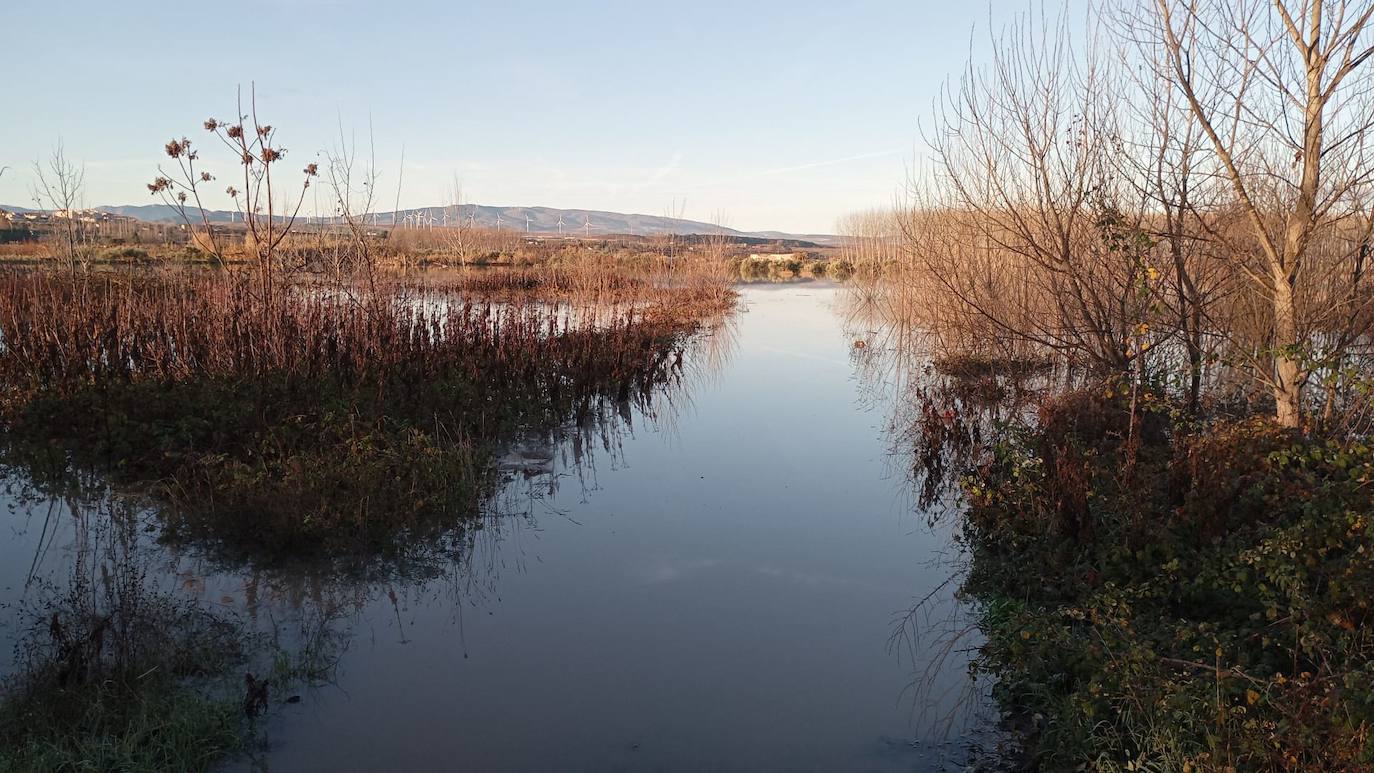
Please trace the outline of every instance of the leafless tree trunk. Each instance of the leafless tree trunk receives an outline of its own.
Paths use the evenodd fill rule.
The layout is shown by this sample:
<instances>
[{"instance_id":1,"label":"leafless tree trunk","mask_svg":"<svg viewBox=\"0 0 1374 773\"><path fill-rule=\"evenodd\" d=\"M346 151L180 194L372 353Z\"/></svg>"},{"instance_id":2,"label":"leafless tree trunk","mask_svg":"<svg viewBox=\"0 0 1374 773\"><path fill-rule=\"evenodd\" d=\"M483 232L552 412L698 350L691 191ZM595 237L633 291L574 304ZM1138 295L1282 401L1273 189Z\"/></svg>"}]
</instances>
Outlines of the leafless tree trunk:
<instances>
[{"instance_id":1,"label":"leafless tree trunk","mask_svg":"<svg viewBox=\"0 0 1374 773\"><path fill-rule=\"evenodd\" d=\"M1272 367L1269 378L1278 423L1297 428L1302 420L1303 387L1311 373L1313 324L1307 314L1311 249L1369 198L1371 166L1368 151L1372 123L1369 69L1364 66L1373 52L1368 33L1374 4L1341 0L1155 0L1152 14L1144 19L1142 40L1162 47L1169 75L1202 128L1243 213L1259 258L1252 266L1240 245L1231 245L1237 267L1247 274L1272 307Z\"/></svg>"},{"instance_id":2,"label":"leafless tree trunk","mask_svg":"<svg viewBox=\"0 0 1374 773\"><path fill-rule=\"evenodd\" d=\"M369 217L375 222L374 210L380 173L376 166L375 142L369 121L368 157L360 170L356 143L345 137L343 126L340 122L338 146L325 152L326 176L334 202L335 215L348 234L348 249L334 260L332 268L338 273L348 268L362 268L370 279L375 275L376 265L367 227Z\"/></svg>"},{"instance_id":3,"label":"leafless tree trunk","mask_svg":"<svg viewBox=\"0 0 1374 773\"><path fill-rule=\"evenodd\" d=\"M53 217L60 217L63 221L61 232L62 250L61 258L68 268L75 271L79 265L78 242L79 231L77 210L81 207L84 187L84 166L68 160L63 143L59 140L45 163L35 161L33 167L37 181L31 192L41 208L53 210Z\"/></svg>"}]
</instances>

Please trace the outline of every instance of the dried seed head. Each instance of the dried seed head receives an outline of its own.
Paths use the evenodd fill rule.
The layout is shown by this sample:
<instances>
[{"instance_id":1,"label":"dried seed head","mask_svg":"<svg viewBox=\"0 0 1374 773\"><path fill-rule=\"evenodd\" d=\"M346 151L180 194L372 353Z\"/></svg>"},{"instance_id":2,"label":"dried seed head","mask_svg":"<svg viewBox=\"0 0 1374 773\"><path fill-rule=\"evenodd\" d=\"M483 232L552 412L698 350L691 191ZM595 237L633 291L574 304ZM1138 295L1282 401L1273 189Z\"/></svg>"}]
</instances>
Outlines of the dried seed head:
<instances>
[{"instance_id":1,"label":"dried seed head","mask_svg":"<svg viewBox=\"0 0 1374 773\"><path fill-rule=\"evenodd\" d=\"M200 180L204 182L209 182L214 178L207 172L202 172L200 176Z\"/></svg>"},{"instance_id":2,"label":"dried seed head","mask_svg":"<svg viewBox=\"0 0 1374 773\"><path fill-rule=\"evenodd\" d=\"M159 176L151 183L147 185L150 193L155 194L161 193L171 187L172 181L165 177Z\"/></svg>"},{"instance_id":3,"label":"dried seed head","mask_svg":"<svg viewBox=\"0 0 1374 773\"><path fill-rule=\"evenodd\" d=\"M215 131L219 126L219 122L213 118L209 118L204 123L204 128L208 131Z\"/></svg>"},{"instance_id":4,"label":"dried seed head","mask_svg":"<svg viewBox=\"0 0 1374 773\"><path fill-rule=\"evenodd\" d=\"M309 176L318 176L318 165L315 163L311 163L306 166L303 173Z\"/></svg>"},{"instance_id":5,"label":"dried seed head","mask_svg":"<svg viewBox=\"0 0 1374 773\"><path fill-rule=\"evenodd\" d=\"M226 190L226 194L232 198L236 198L239 192L233 186L229 186Z\"/></svg>"},{"instance_id":6,"label":"dried seed head","mask_svg":"<svg viewBox=\"0 0 1374 773\"><path fill-rule=\"evenodd\" d=\"M240 139L243 135L243 128L241 124L236 124L238 125L229 126L226 131L227 136L234 139Z\"/></svg>"},{"instance_id":7,"label":"dried seed head","mask_svg":"<svg viewBox=\"0 0 1374 773\"><path fill-rule=\"evenodd\" d=\"M179 141L174 139L165 144L165 151L168 156L172 158L179 158L189 149L189 142L184 139Z\"/></svg>"}]
</instances>

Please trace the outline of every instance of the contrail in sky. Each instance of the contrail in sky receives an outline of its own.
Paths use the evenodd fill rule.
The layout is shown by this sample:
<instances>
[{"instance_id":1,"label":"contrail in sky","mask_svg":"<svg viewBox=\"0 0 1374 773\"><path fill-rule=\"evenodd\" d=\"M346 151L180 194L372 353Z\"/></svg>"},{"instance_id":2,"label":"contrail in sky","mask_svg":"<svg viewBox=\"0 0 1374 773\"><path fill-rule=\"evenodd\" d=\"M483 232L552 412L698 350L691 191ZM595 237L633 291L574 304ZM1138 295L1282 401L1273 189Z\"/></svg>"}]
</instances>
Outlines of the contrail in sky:
<instances>
[{"instance_id":1,"label":"contrail in sky","mask_svg":"<svg viewBox=\"0 0 1374 773\"><path fill-rule=\"evenodd\" d=\"M775 168L736 177L691 185L686 187L698 188L705 187L716 187L771 176L871 159L899 155L905 151L898 149L878 151L843 157Z\"/></svg>"}]
</instances>

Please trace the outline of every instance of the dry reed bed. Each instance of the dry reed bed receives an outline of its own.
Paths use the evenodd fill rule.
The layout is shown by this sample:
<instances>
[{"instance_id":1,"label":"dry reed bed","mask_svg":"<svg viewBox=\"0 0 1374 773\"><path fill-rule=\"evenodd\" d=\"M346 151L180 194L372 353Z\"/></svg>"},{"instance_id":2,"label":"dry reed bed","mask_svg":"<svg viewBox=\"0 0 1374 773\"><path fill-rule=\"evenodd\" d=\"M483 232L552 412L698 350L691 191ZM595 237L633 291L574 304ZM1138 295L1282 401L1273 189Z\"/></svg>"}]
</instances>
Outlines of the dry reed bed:
<instances>
[{"instance_id":1,"label":"dry reed bed","mask_svg":"<svg viewBox=\"0 0 1374 773\"><path fill-rule=\"evenodd\" d=\"M430 281L375 278L341 287L209 272L80 274L0 272L0 420L8 456L38 474L64 475L72 465L109 473L115 482L149 491L173 505L166 513L173 531L235 551L286 559L309 553L408 555L416 539L441 540L493 490L493 456L512 436L544 434L615 404L619 411L651 402L656 391L680 379L684 347L706 316L723 314L733 300L729 289L708 283L666 284L605 279L605 292L546 276ZM576 312L605 302L611 310L594 315Z\"/></svg>"},{"instance_id":2,"label":"dry reed bed","mask_svg":"<svg viewBox=\"0 0 1374 773\"><path fill-rule=\"evenodd\" d=\"M0 273L0 382L10 387L64 390L112 380L179 380L208 377L311 379L326 376L347 381L384 380L400 369L414 375L454 368L478 381L495 384L537 383L551 372L575 376L596 367L599 380L620 376L657 338L685 333L702 314L727 308L729 293L713 287L668 289L626 279L609 279L593 292L562 277L474 276L444 285L388 282L342 296L291 289L265 292L259 283L215 274L105 274L75 278L58 273ZM594 306L607 299L624 304L591 336L545 301L571 299ZM445 303L416 303L422 289L426 299L443 298Z\"/></svg>"}]
</instances>

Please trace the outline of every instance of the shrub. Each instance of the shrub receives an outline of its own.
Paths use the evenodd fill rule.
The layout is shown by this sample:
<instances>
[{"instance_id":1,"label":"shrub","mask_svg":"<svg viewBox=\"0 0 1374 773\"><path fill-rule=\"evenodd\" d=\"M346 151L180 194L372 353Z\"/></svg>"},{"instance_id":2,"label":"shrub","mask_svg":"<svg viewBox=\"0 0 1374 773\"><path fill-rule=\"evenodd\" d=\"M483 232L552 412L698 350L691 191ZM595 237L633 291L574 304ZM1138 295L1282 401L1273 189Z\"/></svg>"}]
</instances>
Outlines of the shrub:
<instances>
[{"instance_id":1,"label":"shrub","mask_svg":"<svg viewBox=\"0 0 1374 773\"><path fill-rule=\"evenodd\" d=\"M984 644L975 667L997 678L995 693L1008 709L1038 719L1030 751L1041 766L1177 770L1364 770L1374 762L1368 730L1374 722L1374 635L1366 628L1374 586L1374 454L1361 440L1307 438L1264 421L1218 421L1204 426L1172 419L1183 414L1161 407L1133 420L1120 398L1080 391L1051 400L1041 409L1038 423L1002 438L990 463L965 479L970 505L963 536L973 560L964 590L983 601Z\"/></svg>"}]
</instances>

